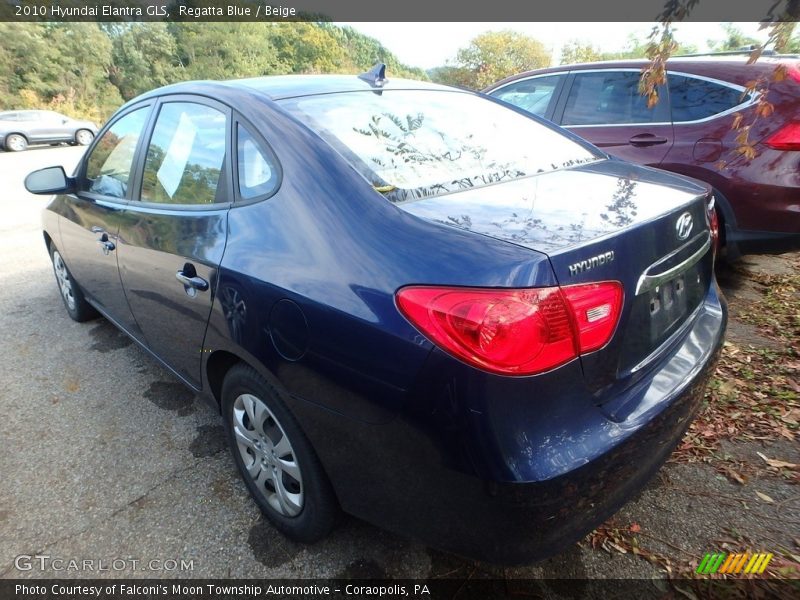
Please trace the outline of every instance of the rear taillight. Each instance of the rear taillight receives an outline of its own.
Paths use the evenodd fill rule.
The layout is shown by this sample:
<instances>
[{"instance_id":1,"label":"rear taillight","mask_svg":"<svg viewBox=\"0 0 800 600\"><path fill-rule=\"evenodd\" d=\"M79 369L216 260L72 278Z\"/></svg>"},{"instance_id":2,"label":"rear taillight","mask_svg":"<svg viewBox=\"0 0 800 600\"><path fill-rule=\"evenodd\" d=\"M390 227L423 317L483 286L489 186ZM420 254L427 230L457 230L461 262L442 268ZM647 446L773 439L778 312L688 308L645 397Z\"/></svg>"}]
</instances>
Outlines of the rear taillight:
<instances>
[{"instance_id":1,"label":"rear taillight","mask_svg":"<svg viewBox=\"0 0 800 600\"><path fill-rule=\"evenodd\" d=\"M791 66L787 66L786 72L789 78L796 82L800 83L800 67L793 65L789 65Z\"/></svg>"},{"instance_id":2,"label":"rear taillight","mask_svg":"<svg viewBox=\"0 0 800 600\"><path fill-rule=\"evenodd\" d=\"M602 283L587 284L563 287L562 290L572 310L573 317L577 330L578 347L581 354L597 350L604 346L610 339L615 329L622 308L622 285L617 282L600 282Z\"/></svg>"},{"instance_id":3,"label":"rear taillight","mask_svg":"<svg viewBox=\"0 0 800 600\"><path fill-rule=\"evenodd\" d=\"M622 285L616 281L573 286L521 289L456 288L424 286L409 286L397 291L397 305L406 318L441 348L471 365L496 373L511 375L529 375L549 370L570 361L580 354L598 349L607 343L615 330L622 306Z\"/></svg>"},{"instance_id":4,"label":"rear taillight","mask_svg":"<svg viewBox=\"0 0 800 600\"><path fill-rule=\"evenodd\" d=\"M779 130L767 139L764 143L771 148L778 150L792 151L796 151L800 150L800 121L792 121L785 125Z\"/></svg>"},{"instance_id":5,"label":"rear taillight","mask_svg":"<svg viewBox=\"0 0 800 600\"><path fill-rule=\"evenodd\" d=\"M709 228L714 254L716 256L719 246L719 240L720 236L719 227L719 219L713 196L707 205Z\"/></svg>"}]
</instances>

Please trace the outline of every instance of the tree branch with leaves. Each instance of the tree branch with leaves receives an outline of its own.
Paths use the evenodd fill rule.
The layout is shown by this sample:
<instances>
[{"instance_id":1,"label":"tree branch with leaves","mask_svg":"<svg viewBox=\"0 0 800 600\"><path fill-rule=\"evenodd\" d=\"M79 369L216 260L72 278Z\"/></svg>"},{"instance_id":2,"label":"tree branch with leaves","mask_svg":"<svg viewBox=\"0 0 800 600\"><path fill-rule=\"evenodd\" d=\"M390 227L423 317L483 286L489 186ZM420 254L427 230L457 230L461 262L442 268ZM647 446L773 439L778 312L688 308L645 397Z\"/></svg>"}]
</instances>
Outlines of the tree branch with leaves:
<instances>
[{"instance_id":1,"label":"tree branch with leaves","mask_svg":"<svg viewBox=\"0 0 800 600\"><path fill-rule=\"evenodd\" d=\"M673 34L675 22L685 21L701 0L667 0L663 11L657 18L659 24L654 27L648 39L647 56L650 61L642 71L639 86L639 92L647 98L649 108L659 102L658 87L667 84L667 62L678 46ZM775 109L769 98L770 84L785 80L788 74L786 64L777 63L768 77L760 76L746 83L744 95L752 94L755 99L755 108L752 119L746 121L743 113L736 113L731 127L737 131L735 154L749 160L757 157L756 142L752 140L751 134L759 120L770 116ZM752 65L762 56L767 48L772 47L778 53L788 50L796 23L800 17L800 0L775 0L761 24L759 29L769 31L766 41L751 48L747 63ZM723 169L727 163L723 159L718 166Z\"/></svg>"}]
</instances>

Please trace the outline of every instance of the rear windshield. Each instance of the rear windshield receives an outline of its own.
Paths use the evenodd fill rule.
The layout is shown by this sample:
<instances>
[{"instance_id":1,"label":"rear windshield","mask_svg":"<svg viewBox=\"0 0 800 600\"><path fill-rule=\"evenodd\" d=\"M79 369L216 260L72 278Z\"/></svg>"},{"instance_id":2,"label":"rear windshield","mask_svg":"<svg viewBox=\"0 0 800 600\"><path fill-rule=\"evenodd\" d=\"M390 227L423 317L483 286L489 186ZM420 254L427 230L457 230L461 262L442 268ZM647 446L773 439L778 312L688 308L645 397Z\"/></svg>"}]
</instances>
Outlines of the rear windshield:
<instances>
[{"instance_id":1,"label":"rear windshield","mask_svg":"<svg viewBox=\"0 0 800 600\"><path fill-rule=\"evenodd\" d=\"M354 92L292 98L281 102L282 106L316 131L339 151L380 191L391 201L400 202L492 184L593 161L601 158L566 136L504 106L472 94L457 92L421 90L387 90L381 91Z\"/></svg>"}]
</instances>

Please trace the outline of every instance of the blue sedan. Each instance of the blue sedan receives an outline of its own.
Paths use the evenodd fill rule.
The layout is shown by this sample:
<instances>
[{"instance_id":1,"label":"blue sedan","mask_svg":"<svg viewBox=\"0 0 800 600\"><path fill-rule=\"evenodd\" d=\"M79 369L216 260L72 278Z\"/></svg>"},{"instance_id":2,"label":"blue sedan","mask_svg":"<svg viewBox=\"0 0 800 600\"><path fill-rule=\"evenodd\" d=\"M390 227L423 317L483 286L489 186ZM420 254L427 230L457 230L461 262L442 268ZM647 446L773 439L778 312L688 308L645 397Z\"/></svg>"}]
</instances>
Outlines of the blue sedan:
<instances>
[{"instance_id":1,"label":"blue sedan","mask_svg":"<svg viewBox=\"0 0 800 600\"><path fill-rule=\"evenodd\" d=\"M361 76L294 76L177 84L146 93L123 106L101 130L70 177L59 166L34 172L25 181L30 192L55 195L43 215L45 241L68 315L79 322L103 315L222 413L235 463L256 503L277 529L296 541L317 541L333 528L341 511L455 553L499 563L523 563L560 552L604 520L646 484L680 439L698 408L722 343L728 313L712 272L717 237L712 200L705 188L679 176L615 160L564 130L482 95L423 82L386 79L381 66Z\"/></svg>"}]
</instances>

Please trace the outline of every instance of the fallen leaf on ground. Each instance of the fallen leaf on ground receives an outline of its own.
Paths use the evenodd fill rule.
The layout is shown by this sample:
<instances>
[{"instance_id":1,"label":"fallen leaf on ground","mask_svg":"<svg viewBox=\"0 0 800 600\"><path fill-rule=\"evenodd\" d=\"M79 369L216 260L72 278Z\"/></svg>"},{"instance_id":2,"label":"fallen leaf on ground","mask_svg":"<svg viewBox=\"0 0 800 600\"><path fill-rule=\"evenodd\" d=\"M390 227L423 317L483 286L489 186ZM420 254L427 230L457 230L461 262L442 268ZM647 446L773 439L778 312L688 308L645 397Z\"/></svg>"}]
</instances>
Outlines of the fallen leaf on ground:
<instances>
[{"instance_id":1,"label":"fallen leaf on ground","mask_svg":"<svg viewBox=\"0 0 800 600\"><path fill-rule=\"evenodd\" d=\"M774 500L769 496L761 492L757 491L756 490L756 495L761 499L766 502L770 503L774 503Z\"/></svg>"},{"instance_id":2,"label":"fallen leaf on ground","mask_svg":"<svg viewBox=\"0 0 800 600\"><path fill-rule=\"evenodd\" d=\"M777 468L787 468L792 469L800 467L800 465L776 459L771 459L766 456L760 452L755 453L766 462L769 466Z\"/></svg>"}]
</instances>

